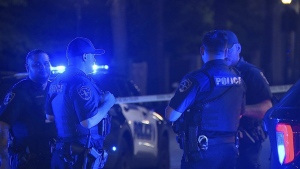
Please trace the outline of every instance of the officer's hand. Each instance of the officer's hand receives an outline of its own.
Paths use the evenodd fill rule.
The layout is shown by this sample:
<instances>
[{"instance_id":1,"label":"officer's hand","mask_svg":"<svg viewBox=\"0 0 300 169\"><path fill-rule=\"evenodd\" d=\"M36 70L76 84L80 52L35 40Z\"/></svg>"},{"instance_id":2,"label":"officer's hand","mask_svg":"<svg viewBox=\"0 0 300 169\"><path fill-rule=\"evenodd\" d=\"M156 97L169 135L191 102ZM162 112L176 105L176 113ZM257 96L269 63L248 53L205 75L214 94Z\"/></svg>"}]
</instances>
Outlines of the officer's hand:
<instances>
[{"instance_id":1,"label":"officer's hand","mask_svg":"<svg viewBox=\"0 0 300 169\"><path fill-rule=\"evenodd\" d=\"M115 104L116 100L116 99L113 94L108 91L105 91L103 97L104 104L107 104L111 107Z\"/></svg>"}]
</instances>

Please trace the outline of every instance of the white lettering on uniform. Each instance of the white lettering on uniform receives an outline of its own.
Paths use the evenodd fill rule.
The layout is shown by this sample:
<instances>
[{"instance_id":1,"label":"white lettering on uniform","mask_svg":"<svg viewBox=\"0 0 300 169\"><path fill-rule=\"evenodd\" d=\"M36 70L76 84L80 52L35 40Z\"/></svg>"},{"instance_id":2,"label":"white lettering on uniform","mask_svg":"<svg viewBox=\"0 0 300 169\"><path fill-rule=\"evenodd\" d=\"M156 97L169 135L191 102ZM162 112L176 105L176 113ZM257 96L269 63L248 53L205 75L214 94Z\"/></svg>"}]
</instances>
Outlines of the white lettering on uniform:
<instances>
[{"instance_id":1,"label":"white lettering on uniform","mask_svg":"<svg viewBox=\"0 0 300 169\"><path fill-rule=\"evenodd\" d=\"M221 79L216 77L215 80L216 85L218 86L221 81Z\"/></svg>"},{"instance_id":2,"label":"white lettering on uniform","mask_svg":"<svg viewBox=\"0 0 300 169\"><path fill-rule=\"evenodd\" d=\"M222 79L222 85L226 85L226 78L224 76Z\"/></svg>"},{"instance_id":3,"label":"white lettering on uniform","mask_svg":"<svg viewBox=\"0 0 300 169\"><path fill-rule=\"evenodd\" d=\"M241 77L214 77L216 86L225 86L236 85L240 85L241 83Z\"/></svg>"}]
</instances>

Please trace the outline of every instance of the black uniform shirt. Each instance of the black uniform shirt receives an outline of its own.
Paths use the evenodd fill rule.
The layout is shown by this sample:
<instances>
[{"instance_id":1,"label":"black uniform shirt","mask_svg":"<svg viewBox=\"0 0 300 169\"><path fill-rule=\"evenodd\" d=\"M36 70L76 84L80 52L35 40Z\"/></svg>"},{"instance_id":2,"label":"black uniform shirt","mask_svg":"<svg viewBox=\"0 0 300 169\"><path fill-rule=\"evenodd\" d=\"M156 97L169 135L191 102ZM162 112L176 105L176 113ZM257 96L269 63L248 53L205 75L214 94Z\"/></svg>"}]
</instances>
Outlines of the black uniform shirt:
<instances>
[{"instance_id":1,"label":"black uniform shirt","mask_svg":"<svg viewBox=\"0 0 300 169\"><path fill-rule=\"evenodd\" d=\"M15 148L20 150L26 148L28 145L31 152L45 150L49 150L49 146L48 146L50 138L53 138L55 133L54 123L50 124L45 124L45 110L44 110L47 91L42 89L41 83L40 85L32 81L28 78L21 81L14 85L10 92L6 96L1 106L0 113L0 121L7 123L11 127L11 131L14 138L13 143Z\"/></svg>"},{"instance_id":2,"label":"black uniform shirt","mask_svg":"<svg viewBox=\"0 0 300 169\"><path fill-rule=\"evenodd\" d=\"M79 141L85 145L86 134L87 135L89 130L80 125L80 122L90 118L94 116L98 113L98 107L101 102L102 97L101 92L92 80L85 73L78 69L71 66L69 66L66 71L62 74L57 76L55 80L51 84L49 91L50 102L47 103L47 114L54 115L58 134L59 137L64 138L69 138L84 137ZM97 125L90 129L91 133L93 139L101 139L98 132Z\"/></svg>"},{"instance_id":3,"label":"black uniform shirt","mask_svg":"<svg viewBox=\"0 0 300 169\"><path fill-rule=\"evenodd\" d=\"M241 75L247 87L246 103L247 105L251 105L259 103L262 101L270 99L271 101L272 95L270 89L269 84L266 78L262 72L259 69L253 65L247 62L246 62L242 57L236 66L236 67L241 73Z\"/></svg>"},{"instance_id":4,"label":"black uniform shirt","mask_svg":"<svg viewBox=\"0 0 300 169\"><path fill-rule=\"evenodd\" d=\"M246 95L246 105L251 105L260 103L262 101L267 100L272 98L272 94L270 90L269 84L267 80L261 71L255 66L247 62L246 62L242 57L236 66L236 67L241 73L241 75L245 83L247 88ZM245 128L252 128L254 124L255 125L259 125L262 121L248 117L243 116L241 120L240 125L244 127Z\"/></svg>"}]
</instances>

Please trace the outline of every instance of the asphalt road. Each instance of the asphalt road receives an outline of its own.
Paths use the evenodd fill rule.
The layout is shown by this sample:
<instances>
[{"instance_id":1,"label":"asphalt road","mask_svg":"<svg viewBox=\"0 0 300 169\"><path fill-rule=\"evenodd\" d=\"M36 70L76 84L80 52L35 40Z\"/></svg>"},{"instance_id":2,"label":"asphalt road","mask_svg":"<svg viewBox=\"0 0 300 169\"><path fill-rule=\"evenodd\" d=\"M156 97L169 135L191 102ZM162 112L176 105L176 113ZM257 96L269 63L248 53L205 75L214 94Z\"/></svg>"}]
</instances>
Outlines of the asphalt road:
<instances>
[{"instance_id":1,"label":"asphalt road","mask_svg":"<svg viewBox=\"0 0 300 169\"><path fill-rule=\"evenodd\" d=\"M175 138L176 136L173 132L171 128L170 129L170 139L169 137L170 143L170 169L180 169L180 163L182 154L182 150L179 147L177 143ZM263 143L263 147L261 155L261 169L269 169L269 165L270 149L269 139L268 139Z\"/></svg>"}]
</instances>

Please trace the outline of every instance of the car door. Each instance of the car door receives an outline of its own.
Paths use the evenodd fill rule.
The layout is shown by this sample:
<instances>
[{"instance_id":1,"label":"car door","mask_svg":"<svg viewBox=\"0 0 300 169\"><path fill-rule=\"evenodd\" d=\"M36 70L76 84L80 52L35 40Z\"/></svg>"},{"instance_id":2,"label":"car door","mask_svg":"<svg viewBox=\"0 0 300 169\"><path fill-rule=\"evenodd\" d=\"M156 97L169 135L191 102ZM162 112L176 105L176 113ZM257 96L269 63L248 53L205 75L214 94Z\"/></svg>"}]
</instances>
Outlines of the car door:
<instances>
[{"instance_id":1,"label":"car door","mask_svg":"<svg viewBox=\"0 0 300 169\"><path fill-rule=\"evenodd\" d=\"M156 124L150 112L145 108L136 104L127 104L121 103L119 104L122 109L123 114L127 120L128 123L132 132L133 141L134 147L134 155L136 155L140 153L143 154L150 154L156 156L157 152L157 146L156 148L157 138L157 129L155 124Z\"/></svg>"}]
</instances>

